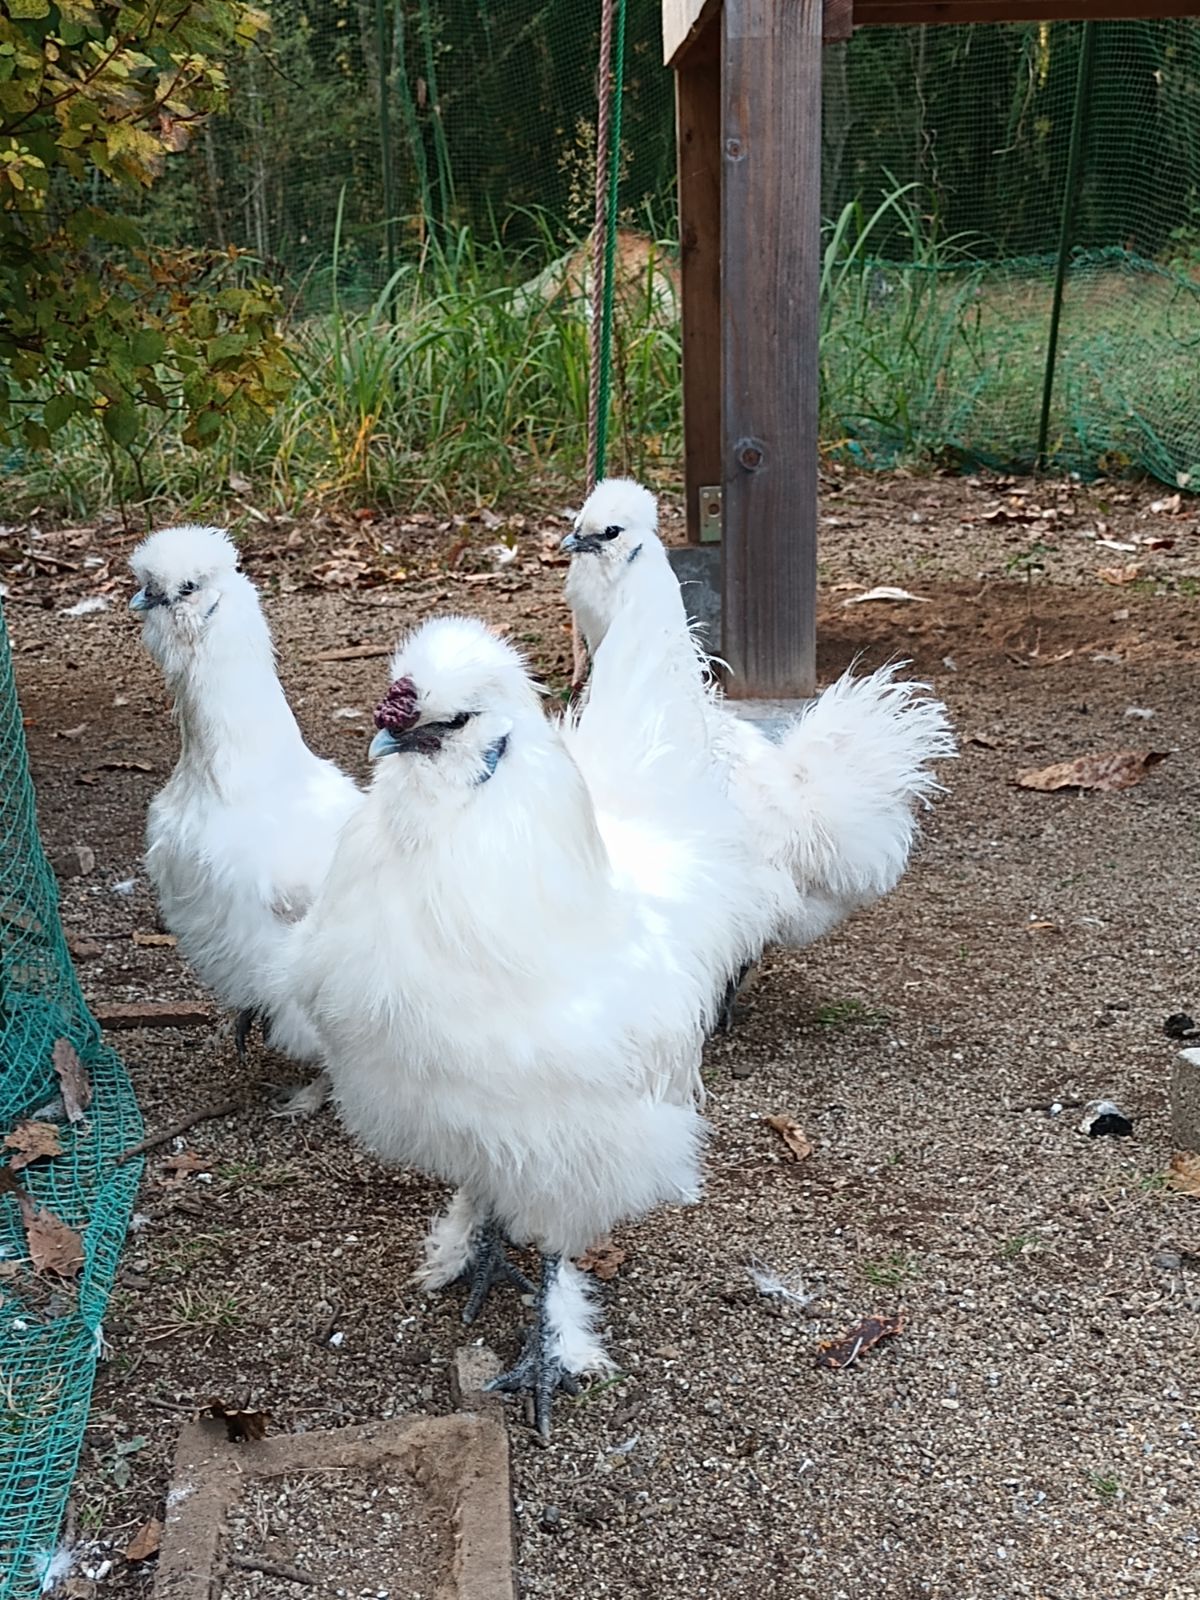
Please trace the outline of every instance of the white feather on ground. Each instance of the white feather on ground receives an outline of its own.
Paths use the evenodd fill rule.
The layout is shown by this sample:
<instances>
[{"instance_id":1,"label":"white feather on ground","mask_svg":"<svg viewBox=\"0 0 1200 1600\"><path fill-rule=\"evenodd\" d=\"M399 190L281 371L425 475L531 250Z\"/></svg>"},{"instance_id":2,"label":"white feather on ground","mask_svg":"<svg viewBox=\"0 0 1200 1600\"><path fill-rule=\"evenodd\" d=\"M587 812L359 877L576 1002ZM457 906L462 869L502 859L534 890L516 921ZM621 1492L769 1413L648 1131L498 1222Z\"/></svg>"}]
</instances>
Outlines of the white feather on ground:
<instances>
[{"instance_id":1,"label":"white feather on ground","mask_svg":"<svg viewBox=\"0 0 1200 1600\"><path fill-rule=\"evenodd\" d=\"M663 669L649 645L606 695L605 656L589 707L564 733L547 722L519 655L476 621L445 617L424 625L399 649L374 751L381 754L368 798L343 831L330 872L307 919L296 927L280 985L300 998L318 1028L341 1113L353 1131L387 1158L439 1175L460 1190L427 1242L423 1277L428 1285L458 1275L478 1248L480 1223L493 1220L515 1243L536 1245L545 1261L539 1310L546 1370L569 1374L608 1370L585 1280L565 1262L621 1220L698 1195L704 1127L695 1104L703 1024L728 973L763 936L741 824L684 716L674 719L653 697ZM599 812L589 786L594 777L609 806Z\"/></svg>"},{"instance_id":2,"label":"white feather on ground","mask_svg":"<svg viewBox=\"0 0 1200 1600\"><path fill-rule=\"evenodd\" d=\"M143 642L164 673L180 730L181 752L172 776L148 809L145 862L165 926L177 937L180 951L226 1007L264 1014L270 1044L302 1064L320 1060L319 1040L299 1007L285 994L268 999L267 986L289 926L305 914L332 858L338 831L363 801L357 785L332 762L318 758L306 745L277 677L270 633L254 586L237 568L237 550L222 529L186 526L156 531L133 552L130 564L142 588L130 606L142 615ZM291 1097L282 1108L292 1115L316 1110L326 1097L324 1076Z\"/></svg>"},{"instance_id":3,"label":"white feather on ground","mask_svg":"<svg viewBox=\"0 0 1200 1600\"><path fill-rule=\"evenodd\" d=\"M847 671L787 727L778 743L730 709L717 689L693 636L678 583L658 535L655 497L631 480L612 479L597 485L562 546L573 553L565 592L593 658L623 616L638 616L641 624L625 633L626 660L651 628L673 637L672 679L686 679L714 761L721 767L763 863L785 874L793 893L779 888L781 914L772 938L790 946L803 947L893 888L904 872L917 836L917 811L939 787L931 764L956 754L945 706L930 696L926 685L898 679L895 664L857 678Z\"/></svg>"}]
</instances>

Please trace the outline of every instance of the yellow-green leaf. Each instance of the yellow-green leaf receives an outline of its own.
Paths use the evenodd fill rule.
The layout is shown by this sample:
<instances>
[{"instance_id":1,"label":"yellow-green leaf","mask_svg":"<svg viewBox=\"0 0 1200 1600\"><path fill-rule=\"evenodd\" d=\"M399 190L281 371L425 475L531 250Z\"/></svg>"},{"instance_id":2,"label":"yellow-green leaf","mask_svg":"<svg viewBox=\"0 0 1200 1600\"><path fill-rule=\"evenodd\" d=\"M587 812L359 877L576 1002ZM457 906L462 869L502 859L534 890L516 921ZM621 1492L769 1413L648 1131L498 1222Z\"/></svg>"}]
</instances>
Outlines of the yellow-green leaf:
<instances>
[{"instance_id":1,"label":"yellow-green leaf","mask_svg":"<svg viewBox=\"0 0 1200 1600\"><path fill-rule=\"evenodd\" d=\"M79 402L73 394L59 393L48 398L43 408L43 421L49 432L54 432L63 426L78 409Z\"/></svg>"},{"instance_id":2,"label":"yellow-green leaf","mask_svg":"<svg viewBox=\"0 0 1200 1600\"><path fill-rule=\"evenodd\" d=\"M137 435L139 422L137 409L131 401L123 400L114 405L107 406L103 413L103 424L105 431L114 442L124 447L128 447Z\"/></svg>"},{"instance_id":3,"label":"yellow-green leaf","mask_svg":"<svg viewBox=\"0 0 1200 1600\"><path fill-rule=\"evenodd\" d=\"M165 341L162 334L157 329L142 329L133 339L131 348L132 360L137 366L149 366L161 360L165 349Z\"/></svg>"}]
</instances>

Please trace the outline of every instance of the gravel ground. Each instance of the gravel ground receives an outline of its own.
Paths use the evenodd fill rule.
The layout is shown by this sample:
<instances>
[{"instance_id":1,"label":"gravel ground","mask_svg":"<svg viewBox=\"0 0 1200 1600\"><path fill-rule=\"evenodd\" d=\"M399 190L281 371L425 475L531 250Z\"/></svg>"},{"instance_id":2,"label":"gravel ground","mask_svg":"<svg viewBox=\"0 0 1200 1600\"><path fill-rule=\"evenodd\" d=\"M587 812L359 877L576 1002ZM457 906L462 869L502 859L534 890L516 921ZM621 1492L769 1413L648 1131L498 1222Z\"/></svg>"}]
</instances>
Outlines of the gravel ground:
<instances>
[{"instance_id":1,"label":"gravel ground","mask_svg":"<svg viewBox=\"0 0 1200 1600\"><path fill-rule=\"evenodd\" d=\"M620 1230L625 1259L603 1295L621 1378L559 1404L550 1448L512 1429L522 1592L542 1597L766 1597L1108 1600L1196 1596L1200 1556L1197 1317L1200 1306L1200 1206L1168 1188L1167 1013L1196 1009L1197 735L1200 730L1200 525L1196 506L1157 490L894 476L830 479L823 506L821 676L904 653L948 701L964 742L913 869L893 896L803 955L771 954L731 1036L711 1044L706 1067L713 1134L704 1202ZM185 1141L201 1168L163 1148L148 1159L139 1226L123 1257L74 1502L76 1533L110 1556L162 1508L178 1419L213 1396L269 1409L274 1430L323 1427L448 1406L446 1367L462 1335L456 1291L425 1304L405 1284L439 1188L357 1153L329 1112L296 1127L264 1116L264 1085L290 1076L285 1062L262 1056L244 1112L198 1125ZM119 576L125 541L109 530L43 531L40 548L70 553L49 584L16 566L9 612L45 839L63 874L64 915L92 1001L158 1000L197 993L172 949L134 944L156 921L137 858L146 804L175 759L162 688L120 609L72 619L53 612ZM327 649L388 642L406 621L452 605L500 620L560 682L569 638L538 526L514 524L518 559L495 568L495 526L326 521L315 530L254 525L246 565L266 586L286 684L314 746L362 772L370 705L383 682L383 659L314 662ZM228 1036L214 1031L129 1033L121 1041L152 1129L243 1088ZM1139 787L1117 795L1038 794L1011 786L1014 771L1094 750L1145 744L1173 752ZM817 1346L872 1312L901 1312L905 1328L845 1372L817 1368ZM1090 1139L1078 1131L1081 1102L1112 1096L1136 1121L1132 1139ZM516 1349L518 1306L497 1294L476 1331L507 1358ZM357 589L334 588L320 564L339 539L369 565ZM97 1592L124 1597L148 1592L154 1565L116 1560ZM815 1147L797 1162L762 1117L794 1115ZM906 586L924 600L846 606L850 594L879 583ZM746 1269L755 1260L786 1280L794 1300L763 1296ZM76 844L95 851L95 867L79 875Z\"/></svg>"},{"instance_id":2,"label":"gravel ground","mask_svg":"<svg viewBox=\"0 0 1200 1600\"><path fill-rule=\"evenodd\" d=\"M453 1542L450 1529L431 1515L431 1508L408 1476L398 1469L391 1472L332 1472L258 1481L232 1506L227 1523L227 1552L232 1557L307 1574L320 1594L332 1592L365 1600L439 1600L440 1575L451 1569ZM290 1600L302 1587L277 1571L230 1568L220 1584L220 1600Z\"/></svg>"}]
</instances>

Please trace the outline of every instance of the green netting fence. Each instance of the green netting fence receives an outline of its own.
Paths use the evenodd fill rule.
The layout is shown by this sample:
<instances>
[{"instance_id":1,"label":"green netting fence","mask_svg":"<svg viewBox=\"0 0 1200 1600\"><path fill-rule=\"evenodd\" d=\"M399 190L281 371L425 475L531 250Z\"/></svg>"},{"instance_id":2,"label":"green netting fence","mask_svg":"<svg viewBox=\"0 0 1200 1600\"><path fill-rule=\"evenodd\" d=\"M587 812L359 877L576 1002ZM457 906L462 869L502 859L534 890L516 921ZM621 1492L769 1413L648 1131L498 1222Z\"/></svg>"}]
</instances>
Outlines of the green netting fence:
<instances>
[{"instance_id":1,"label":"green netting fence","mask_svg":"<svg viewBox=\"0 0 1200 1600\"><path fill-rule=\"evenodd\" d=\"M210 125L148 204L150 228L165 239L241 244L286 286L299 320L371 301L394 271L421 271L433 238L469 236L501 244L509 280L550 299L588 286L576 248L591 223L599 4L560 0L274 0L272 42L236 68L229 114ZM826 51L822 177L828 260L823 295L823 433L826 445L872 466L923 455L1024 468L1035 456L1076 89L1082 24L865 29ZM1095 23L1095 57L1084 105L1048 454L1060 465L1087 471L1129 463L1188 487L1200 466L1200 417L1191 398L1200 320L1200 25L1178 20ZM640 290L618 294L616 386L634 381L648 328L674 330L676 311L673 82L661 59L659 0L630 0L621 146L619 275ZM678 354L658 339L653 377L663 402L635 413L667 462L679 455Z\"/></svg>"},{"instance_id":2,"label":"green netting fence","mask_svg":"<svg viewBox=\"0 0 1200 1600\"><path fill-rule=\"evenodd\" d=\"M83 1235L84 1267L72 1280L34 1271L18 1204L11 1194L0 1195L0 1598L16 1600L37 1594L55 1546L87 1419L104 1312L141 1172L140 1159L119 1166L116 1157L141 1137L141 1122L130 1082L118 1057L104 1043L76 982L60 923L55 881L40 844L6 623L0 613L0 1139L35 1112L56 1123L63 1154L27 1166L17 1177L34 1202ZM92 1085L92 1099L81 1121L67 1121L52 1057L58 1039L66 1039L77 1051Z\"/></svg>"}]
</instances>

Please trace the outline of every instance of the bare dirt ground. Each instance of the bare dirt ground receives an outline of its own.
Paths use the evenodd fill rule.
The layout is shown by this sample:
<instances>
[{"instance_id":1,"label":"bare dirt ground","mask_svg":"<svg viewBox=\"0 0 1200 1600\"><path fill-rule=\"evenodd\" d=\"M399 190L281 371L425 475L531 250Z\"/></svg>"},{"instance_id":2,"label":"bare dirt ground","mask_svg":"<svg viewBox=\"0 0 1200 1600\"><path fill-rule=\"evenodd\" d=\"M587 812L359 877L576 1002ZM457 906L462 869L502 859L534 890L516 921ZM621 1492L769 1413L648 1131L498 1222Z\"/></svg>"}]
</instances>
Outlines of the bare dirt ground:
<instances>
[{"instance_id":1,"label":"bare dirt ground","mask_svg":"<svg viewBox=\"0 0 1200 1600\"><path fill-rule=\"evenodd\" d=\"M1068 1600L1196 1596L1200 1557L1200 1202L1168 1188L1167 1014L1197 1007L1197 751L1200 730L1200 507L1160 488L844 476L825 483L820 675L903 653L948 701L964 743L913 869L892 897L804 954L771 954L734 1033L707 1053L712 1138L706 1199L620 1230L625 1260L602 1292L620 1379L560 1403L550 1448L512 1428L522 1591L553 1600L579 1597ZM357 1153L328 1111L298 1127L269 1119L254 1092L245 1112L195 1127L180 1163L169 1146L149 1157L136 1232L124 1253L75 1496L76 1537L96 1541L84 1567L112 1559L99 1594L144 1595L154 1568L118 1554L163 1504L178 1420L213 1396L269 1410L276 1431L336 1426L398 1411L446 1409L446 1365L463 1336L456 1290L426 1304L405 1283L439 1187ZM162 687L123 608L125 538L111 529L7 533L8 611L47 847L64 872L63 910L91 1001L158 1000L197 992L173 949L135 944L156 922L138 858L145 807L176 755ZM389 643L405 624L442 608L476 610L506 626L560 684L570 643L548 540L537 526L327 519L315 527L249 521L246 566L264 585L285 683L313 745L360 772L385 660L317 661L328 650ZM197 1030L129 1033L120 1040L151 1129L244 1088L228 1036ZM1014 771L1095 750L1142 745L1173 752L1140 786L1120 794L1032 793L1011 786ZM871 1312L902 1312L906 1327L847 1372L817 1369L817 1346ZM1079 1102L1112 1096L1136 1122L1132 1139L1090 1139L1078 1131ZM521 1309L499 1293L475 1332L506 1356L514 1353ZM746 1270L753 1258L812 1298L789 1306L757 1293ZM797 1163L762 1116L794 1115L815 1146ZM844 604L875 584L901 585L924 600ZM94 616L60 613L108 582L117 603ZM253 1064L264 1083L290 1077L286 1063L266 1056ZM517 555L503 567L488 550L509 537ZM95 851L95 867L80 875L74 845Z\"/></svg>"}]
</instances>

